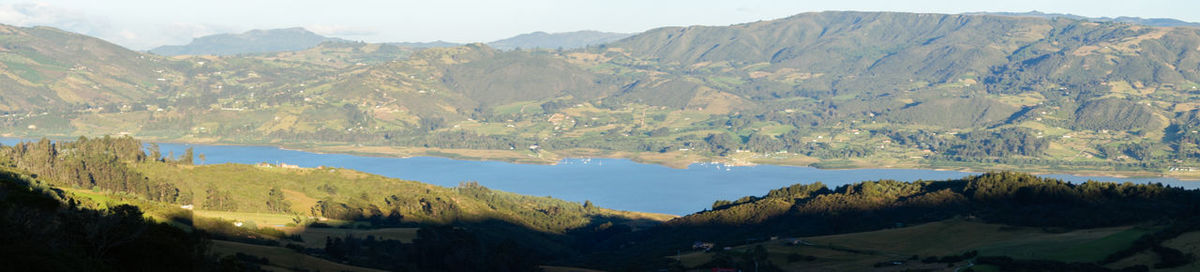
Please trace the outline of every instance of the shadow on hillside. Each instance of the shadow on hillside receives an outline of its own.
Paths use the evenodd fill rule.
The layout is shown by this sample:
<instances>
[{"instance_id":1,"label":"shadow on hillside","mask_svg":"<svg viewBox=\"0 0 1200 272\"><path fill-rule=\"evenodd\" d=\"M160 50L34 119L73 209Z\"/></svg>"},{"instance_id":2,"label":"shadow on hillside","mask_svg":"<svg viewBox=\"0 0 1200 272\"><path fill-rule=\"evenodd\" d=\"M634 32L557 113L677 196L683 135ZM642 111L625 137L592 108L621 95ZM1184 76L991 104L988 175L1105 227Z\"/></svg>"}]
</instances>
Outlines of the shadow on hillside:
<instances>
[{"instance_id":1,"label":"shadow on hillside","mask_svg":"<svg viewBox=\"0 0 1200 272\"><path fill-rule=\"evenodd\" d=\"M317 223L286 233L275 233L266 227L257 232L248 232L243 229L214 229L216 239L242 243L287 248L296 252L345 264L384 270L453 271L528 271L545 264L579 264L578 258L606 249L600 245L609 244L611 239L643 229L655 227L662 222L649 219L634 219L611 215L590 215L586 219L590 224L560 232L551 232L497 218L484 218L456 221L443 224L425 224L406 222L397 218L377 218L357 221L339 226ZM266 264L298 268L293 264L268 261ZM412 234L408 235L392 235L387 232ZM262 233L274 233L275 238Z\"/></svg>"}]
</instances>

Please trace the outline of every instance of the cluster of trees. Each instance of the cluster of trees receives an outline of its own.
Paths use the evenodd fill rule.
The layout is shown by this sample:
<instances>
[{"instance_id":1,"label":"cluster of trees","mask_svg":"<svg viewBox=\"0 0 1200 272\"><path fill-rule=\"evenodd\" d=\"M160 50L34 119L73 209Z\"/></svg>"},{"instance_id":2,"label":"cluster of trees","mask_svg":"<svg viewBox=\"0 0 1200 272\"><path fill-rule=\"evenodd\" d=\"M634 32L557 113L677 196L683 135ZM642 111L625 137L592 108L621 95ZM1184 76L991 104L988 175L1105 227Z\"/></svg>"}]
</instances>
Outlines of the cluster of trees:
<instances>
[{"instance_id":1,"label":"cluster of trees","mask_svg":"<svg viewBox=\"0 0 1200 272\"><path fill-rule=\"evenodd\" d=\"M271 188L268 192L268 198L266 204L269 210L273 212L282 213L292 213L291 203L285 199L284 192L277 186Z\"/></svg>"},{"instance_id":2,"label":"cluster of trees","mask_svg":"<svg viewBox=\"0 0 1200 272\"><path fill-rule=\"evenodd\" d=\"M1002 157L1025 156L1042 156L1049 147L1049 140L1039 136L1029 128L1007 128L995 131L982 131L967 133L961 136L956 143L947 148L946 154L951 156L974 157Z\"/></svg>"},{"instance_id":3,"label":"cluster of trees","mask_svg":"<svg viewBox=\"0 0 1200 272\"><path fill-rule=\"evenodd\" d=\"M599 209L587 203L582 204L549 198L533 197L510 193L494 191L475 182L464 182L453 189L454 195L436 193L432 191L422 193L388 194L381 199L373 199L369 196L336 199L331 197L320 200L311 210L312 215L335 219L372 222L376 225L398 225L408 222L418 222L428 224L455 224L461 222L474 222L497 221L520 226L533 230L554 233L562 233L598 223L593 219L601 215ZM473 199L486 204L486 210L480 210L460 203L453 198Z\"/></svg>"},{"instance_id":4,"label":"cluster of trees","mask_svg":"<svg viewBox=\"0 0 1200 272\"><path fill-rule=\"evenodd\" d=\"M202 208L211 210L228 211L236 211L237 207L237 203L233 198L231 192L219 190L216 186L209 184L205 190L205 198L201 204Z\"/></svg>"},{"instance_id":5,"label":"cluster of trees","mask_svg":"<svg viewBox=\"0 0 1200 272\"><path fill-rule=\"evenodd\" d=\"M135 163L169 163L190 164L192 153L190 147L181 159L159 157L159 152L155 148L151 157L146 154L141 142L130 137L111 138L107 137L90 139L81 137L73 142L62 141L56 142L45 139L35 142L24 142L11 146L0 147L0 155L9 166L34 173L55 185L79 188L128 193L144 197L150 200L173 203L189 200L186 193L181 193L176 186L164 181L150 179L132 169L128 164Z\"/></svg>"}]
</instances>

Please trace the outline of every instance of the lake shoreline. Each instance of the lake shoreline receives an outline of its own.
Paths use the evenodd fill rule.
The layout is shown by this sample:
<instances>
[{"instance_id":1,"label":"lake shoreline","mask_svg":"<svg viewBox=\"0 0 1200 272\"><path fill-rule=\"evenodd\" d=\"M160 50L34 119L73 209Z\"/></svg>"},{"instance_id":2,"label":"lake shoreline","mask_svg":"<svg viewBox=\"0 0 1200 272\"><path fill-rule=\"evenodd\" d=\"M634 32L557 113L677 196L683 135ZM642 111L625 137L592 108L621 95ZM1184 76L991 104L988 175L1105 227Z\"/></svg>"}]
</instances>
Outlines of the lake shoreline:
<instances>
[{"instance_id":1,"label":"lake shoreline","mask_svg":"<svg viewBox=\"0 0 1200 272\"><path fill-rule=\"evenodd\" d=\"M738 153L727 160L709 158L686 152L657 153L608 152L599 150L537 151L496 151L396 148L342 145L283 145L232 143L204 143L142 139L159 144L161 153L183 154L188 148L207 156L201 165L232 164L255 165L264 162L291 167L316 168L322 167L350 169L364 173L449 187L472 181L495 190L533 196L545 196L582 203L589 201L599 206L619 210L675 215L688 214L707 209L717 200L732 200L798 184L822 183L831 188L867 181L890 180L909 182L920 180L935 181L960 179L981 173L955 164L944 164L939 167L917 164L912 160L884 162L825 163L826 166L855 166L834 169L810 167L811 158L796 158L787 155ZM1059 171L1035 171L1039 173L1054 173L1048 177L1076 183L1092 180L1107 182L1160 183L1183 188L1200 188L1200 183L1171 178L1125 179L1108 176L1068 176ZM37 141L30 138L5 138L2 143L11 144L20 141ZM675 163L676 168L660 162Z\"/></svg>"},{"instance_id":2,"label":"lake shoreline","mask_svg":"<svg viewBox=\"0 0 1200 272\"><path fill-rule=\"evenodd\" d=\"M307 144L237 143L208 139L187 140L183 139L163 139L152 137L134 137L145 142L193 145L267 147L318 154L335 154L387 158L435 157L471 161L494 161L521 164L556 165L565 159L585 159L592 158L627 159L638 163L658 165L675 169L686 169L694 164L715 163L727 166L747 166L766 165L800 167L810 167L825 170L883 169L906 169L984 173L992 171L1014 171L1040 175L1067 175L1079 177L1138 178L1170 178L1193 182L1200 181L1200 172L1179 172L1191 174L1174 174L1139 170L1135 171L1121 170L1110 171L1089 169L1081 170L1057 170L1014 165L987 166L979 165L969 165L958 167L936 166L927 161L913 162L892 162L881 160L858 159L837 167L819 167L820 162L838 162L807 157L795 157L784 160L746 159L735 157L712 157L683 152L658 153L598 150L582 148L550 151L544 150L490 150L376 146L349 144ZM44 136L44 138L55 140L72 140L80 136ZM4 138L32 140L34 137L6 134Z\"/></svg>"}]
</instances>

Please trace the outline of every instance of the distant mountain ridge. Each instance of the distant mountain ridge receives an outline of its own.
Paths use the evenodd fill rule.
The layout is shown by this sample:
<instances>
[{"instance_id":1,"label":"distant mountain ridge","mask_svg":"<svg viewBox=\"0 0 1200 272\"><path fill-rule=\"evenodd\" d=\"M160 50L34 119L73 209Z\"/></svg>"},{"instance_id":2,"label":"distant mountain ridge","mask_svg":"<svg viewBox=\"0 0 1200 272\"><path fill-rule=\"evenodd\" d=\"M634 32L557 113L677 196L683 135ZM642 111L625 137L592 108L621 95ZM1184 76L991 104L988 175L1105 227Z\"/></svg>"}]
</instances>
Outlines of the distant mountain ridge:
<instances>
[{"instance_id":1,"label":"distant mountain ridge","mask_svg":"<svg viewBox=\"0 0 1200 272\"><path fill-rule=\"evenodd\" d=\"M507 50L520 48L565 49L570 49L583 48L592 45L604 44L626 38L635 34L605 32L586 30L581 31L557 33L535 32L519 35L509 38L491 42L487 45L498 49Z\"/></svg>"},{"instance_id":2,"label":"distant mountain ridge","mask_svg":"<svg viewBox=\"0 0 1200 272\"><path fill-rule=\"evenodd\" d=\"M1117 22L1160 27L1200 27L1200 23L1184 21L1170 18L1148 18L1121 16L1116 18L1104 17L1089 17L1071 14L1053 13L1045 13L1037 11L1031 11L1029 12L986 12L964 13L970 15L990 15L1003 16L1026 17L1055 18L1062 18L1100 22Z\"/></svg>"},{"instance_id":3,"label":"distant mountain ridge","mask_svg":"<svg viewBox=\"0 0 1200 272\"><path fill-rule=\"evenodd\" d=\"M343 39L323 36L299 27L278 29L253 30L238 34L218 34L200 37L185 45L166 45L149 50L150 53L165 56L194 55L216 55L220 56L295 51L313 48L324 42L351 42ZM503 50L509 50L521 48L562 49L574 49L616 41L634 35L629 33L615 33L587 30L581 31L557 33L533 32L487 43L491 47ZM465 44L438 40L430 42L394 42L385 44L411 48L432 48L461 46Z\"/></svg>"},{"instance_id":4,"label":"distant mountain ridge","mask_svg":"<svg viewBox=\"0 0 1200 272\"><path fill-rule=\"evenodd\" d=\"M347 42L343 39L327 37L317 34L300 27L263 30L252 30L239 34L217 34L196 38L190 43L186 45L173 45L161 46L148 51L152 53L165 56L192 55L232 55L289 51L301 50L311 48L323 42L333 41L338 42Z\"/></svg>"}]
</instances>

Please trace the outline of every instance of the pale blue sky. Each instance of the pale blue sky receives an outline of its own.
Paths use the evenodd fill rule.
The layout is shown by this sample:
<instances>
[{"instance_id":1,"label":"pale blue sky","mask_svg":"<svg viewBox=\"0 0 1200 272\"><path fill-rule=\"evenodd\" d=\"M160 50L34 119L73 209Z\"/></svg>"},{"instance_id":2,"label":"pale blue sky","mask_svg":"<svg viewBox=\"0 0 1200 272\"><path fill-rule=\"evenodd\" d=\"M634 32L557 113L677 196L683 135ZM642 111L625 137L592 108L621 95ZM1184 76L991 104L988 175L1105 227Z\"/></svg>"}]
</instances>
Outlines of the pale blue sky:
<instances>
[{"instance_id":1,"label":"pale blue sky","mask_svg":"<svg viewBox=\"0 0 1200 272\"><path fill-rule=\"evenodd\" d=\"M549 0L497 1L471 0L416 1L356 0L319 1L307 0L217 0L195 1L153 0L0 0L0 23L26 26L47 25L95 36L135 49L147 49L158 45L186 43L194 37L215 33L238 32L253 29L301 26L325 35L372 42L426 41L441 40L457 42L491 41L533 31L562 32L580 30L595 30L615 32L638 32L663 26L706 25L724 25L780 18L804 12L832 10L887 11L954 13L985 11L1037 11L1100 17L1124 16L1173 18L1200 22L1200 0L1076 0L1066 1L1044 0L992 0L988 1L922 0L915 1L877 0L772 1L764 0L722 1L700 0L611 0L605 1Z\"/></svg>"}]
</instances>

